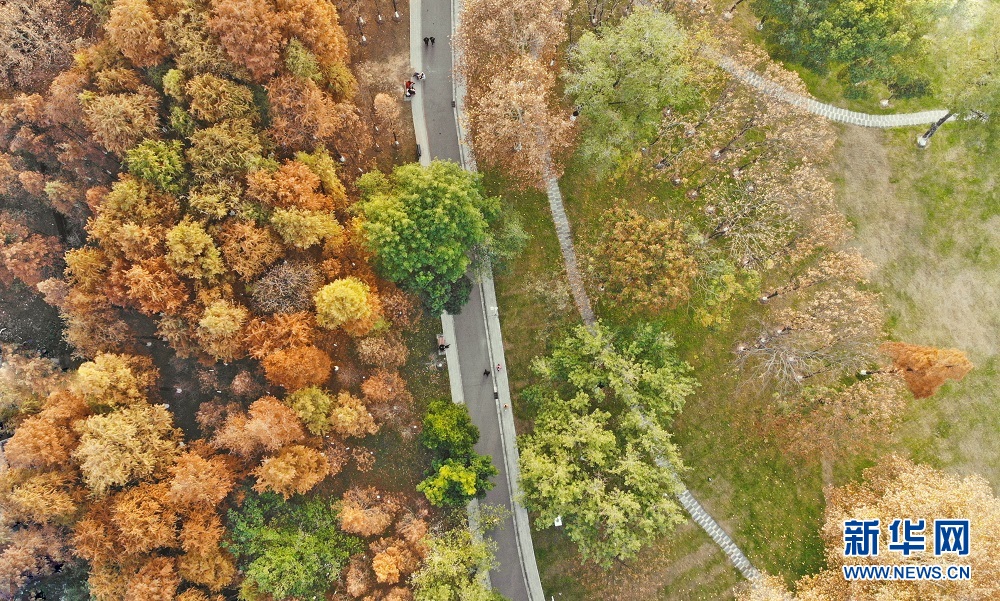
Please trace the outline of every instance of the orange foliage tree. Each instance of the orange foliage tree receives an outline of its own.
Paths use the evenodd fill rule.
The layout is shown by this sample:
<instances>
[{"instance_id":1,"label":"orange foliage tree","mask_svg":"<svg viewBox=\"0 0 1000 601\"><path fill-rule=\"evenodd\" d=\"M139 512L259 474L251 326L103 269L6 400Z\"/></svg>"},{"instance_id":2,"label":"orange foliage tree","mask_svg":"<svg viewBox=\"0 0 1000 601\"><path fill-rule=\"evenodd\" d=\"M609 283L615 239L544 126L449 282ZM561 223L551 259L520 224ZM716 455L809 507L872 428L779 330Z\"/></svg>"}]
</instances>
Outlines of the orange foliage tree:
<instances>
[{"instance_id":1,"label":"orange foliage tree","mask_svg":"<svg viewBox=\"0 0 1000 601\"><path fill-rule=\"evenodd\" d=\"M322 385L330 376L333 366L329 357L325 352L314 346L300 346L274 351L263 359L263 365L267 379L271 382L290 390L295 390L309 386Z\"/></svg>"},{"instance_id":2,"label":"orange foliage tree","mask_svg":"<svg viewBox=\"0 0 1000 601\"><path fill-rule=\"evenodd\" d=\"M948 380L961 381L974 367L963 352L957 349L942 349L899 342L888 342L879 347L881 351L889 355L893 360L892 371L902 376L908 387L916 398L926 398L931 396Z\"/></svg>"}]
</instances>

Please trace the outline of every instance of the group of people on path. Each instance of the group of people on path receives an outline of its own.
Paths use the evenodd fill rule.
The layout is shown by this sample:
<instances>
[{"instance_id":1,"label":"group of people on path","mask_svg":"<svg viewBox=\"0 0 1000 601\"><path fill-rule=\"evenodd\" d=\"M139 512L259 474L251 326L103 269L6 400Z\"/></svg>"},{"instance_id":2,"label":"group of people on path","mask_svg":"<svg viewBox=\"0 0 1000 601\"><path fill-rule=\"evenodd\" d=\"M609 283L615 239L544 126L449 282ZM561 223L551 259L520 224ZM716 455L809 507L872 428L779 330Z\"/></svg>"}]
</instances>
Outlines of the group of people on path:
<instances>
[{"instance_id":1,"label":"group of people on path","mask_svg":"<svg viewBox=\"0 0 1000 601\"><path fill-rule=\"evenodd\" d=\"M410 98L416 95L416 91L413 79L417 80L421 80L425 79L425 74L422 72L414 72L411 80L407 80L404 85L404 98ZM433 46L435 43L435 37L431 36L429 37L424 37L423 40L425 46Z\"/></svg>"}]
</instances>

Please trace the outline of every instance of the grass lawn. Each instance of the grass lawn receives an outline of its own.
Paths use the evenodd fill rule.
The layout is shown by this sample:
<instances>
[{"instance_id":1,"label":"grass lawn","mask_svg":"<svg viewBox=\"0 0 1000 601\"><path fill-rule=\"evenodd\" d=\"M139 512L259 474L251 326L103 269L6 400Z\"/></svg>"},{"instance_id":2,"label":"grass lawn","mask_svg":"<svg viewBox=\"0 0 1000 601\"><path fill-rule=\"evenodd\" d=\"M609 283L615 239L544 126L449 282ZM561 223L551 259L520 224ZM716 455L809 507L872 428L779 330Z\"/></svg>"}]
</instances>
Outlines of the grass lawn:
<instances>
[{"instance_id":1,"label":"grass lawn","mask_svg":"<svg viewBox=\"0 0 1000 601\"><path fill-rule=\"evenodd\" d=\"M934 398L914 402L891 450L958 473L980 473L995 483L1000 481L1000 448L994 441L1000 422L995 383L1000 342L1000 306L994 295L1000 285L1000 202L992 171L960 145L954 131L941 130L928 151L918 151L912 141L917 131L884 132L844 126L834 163L841 205L856 226L858 247L879 266L873 283L883 293L890 316L890 336L910 342L965 349L977 366L964 382L948 384ZM715 518L721 522L757 566L790 579L816 571L822 564L822 547L817 532L823 518L823 486L854 480L873 458L856 458L822 468L818 462L787 456L760 426L758 415L770 392L740 380L731 367L731 349L740 332L761 310L756 302L734 307L732 324L724 331L714 333L694 324L683 308L658 318L675 333L680 354L693 365L701 385L675 423L675 436L689 469L684 481ZM609 573L579 565L571 545L551 530L539 532L536 542L546 590L570 598L616 598L649 599L721 599L740 578L705 535L690 525L639 558ZM577 318L569 296L546 198L539 192L503 193L523 215L533 239L511 274L498 280L511 373L516 391L529 382L528 362ZM669 214L671 202L683 202L668 188L634 180L623 184L595 182L583 165L571 164L561 183L581 260L585 260L587 245L602 229L601 213L613 204L624 204L652 214ZM622 311L596 303L600 316L613 324L629 318ZM488 187L497 192L507 189L501 179L487 178Z\"/></svg>"},{"instance_id":2,"label":"grass lawn","mask_svg":"<svg viewBox=\"0 0 1000 601\"><path fill-rule=\"evenodd\" d=\"M962 383L949 383L935 397L915 402L900 432L900 448L917 460L960 473L980 473L996 488L1000 483L1000 447L995 440L1000 428L1000 395L995 388L1000 350L1000 302L996 293L1000 288L1000 189L997 184L998 163L962 146L960 132L946 126L937 133L928 149L919 151L914 144L915 130L884 132L844 127L837 153L841 171L851 176L842 182L841 201L856 226L858 245L879 267L876 283L889 306L893 337L912 343L958 348L966 352L976 367Z\"/></svg>"}]
</instances>

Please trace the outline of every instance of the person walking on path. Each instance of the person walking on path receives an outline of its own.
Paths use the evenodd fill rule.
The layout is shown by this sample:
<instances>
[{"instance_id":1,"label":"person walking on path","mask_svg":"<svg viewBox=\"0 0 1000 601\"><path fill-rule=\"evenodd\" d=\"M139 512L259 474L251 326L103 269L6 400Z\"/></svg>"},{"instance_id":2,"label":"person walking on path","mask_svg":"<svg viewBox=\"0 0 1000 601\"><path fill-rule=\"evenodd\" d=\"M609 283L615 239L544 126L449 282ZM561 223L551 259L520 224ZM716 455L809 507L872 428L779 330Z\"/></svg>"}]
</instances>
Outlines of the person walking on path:
<instances>
[{"instance_id":1,"label":"person walking on path","mask_svg":"<svg viewBox=\"0 0 1000 601\"><path fill-rule=\"evenodd\" d=\"M413 77L417 80L422 80L426 77L425 73L421 72L414 72Z\"/></svg>"},{"instance_id":2,"label":"person walking on path","mask_svg":"<svg viewBox=\"0 0 1000 601\"><path fill-rule=\"evenodd\" d=\"M430 40L428 37L424 37L423 40L423 44L424 42L425 46L428 46Z\"/></svg>"},{"instance_id":3,"label":"person walking on path","mask_svg":"<svg viewBox=\"0 0 1000 601\"><path fill-rule=\"evenodd\" d=\"M487 369L485 369L483 375L485 376L483 377L488 377L490 375L490 371L487 367Z\"/></svg>"},{"instance_id":4,"label":"person walking on path","mask_svg":"<svg viewBox=\"0 0 1000 601\"><path fill-rule=\"evenodd\" d=\"M435 39L432 35L429 39L432 46L435 44Z\"/></svg>"},{"instance_id":5,"label":"person walking on path","mask_svg":"<svg viewBox=\"0 0 1000 601\"><path fill-rule=\"evenodd\" d=\"M499 372L500 372L502 368L500 363L499 362L496 366L496 371Z\"/></svg>"}]
</instances>

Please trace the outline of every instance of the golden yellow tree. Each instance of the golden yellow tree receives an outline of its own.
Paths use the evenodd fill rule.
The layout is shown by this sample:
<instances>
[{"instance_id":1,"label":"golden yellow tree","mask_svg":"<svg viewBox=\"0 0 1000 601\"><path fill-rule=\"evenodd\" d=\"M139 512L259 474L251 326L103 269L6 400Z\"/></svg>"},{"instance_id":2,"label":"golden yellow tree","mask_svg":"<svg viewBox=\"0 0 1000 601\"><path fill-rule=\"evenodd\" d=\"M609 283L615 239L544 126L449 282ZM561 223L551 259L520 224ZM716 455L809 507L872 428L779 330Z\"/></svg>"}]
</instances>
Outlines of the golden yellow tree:
<instances>
[{"instance_id":1,"label":"golden yellow tree","mask_svg":"<svg viewBox=\"0 0 1000 601\"><path fill-rule=\"evenodd\" d=\"M253 489L259 492L271 491L280 494L286 499L295 494L305 494L326 477L328 470L326 457L320 451L300 445L291 445L282 449L278 456L265 458L259 467L252 472L257 479Z\"/></svg>"},{"instance_id":2,"label":"golden yellow tree","mask_svg":"<svg viewBox=\"0 0 1000 601\"><path fill-rule=\"evenodd\" d=\"M863 481L828 491L824 525L821 534L826 546L827 569L815 575L803 578L796 585L800 601L878 601L886 599L994 599L1000 595L1000 502L987 482L978 475L959 477L891 455L881 459L877 465L864 472ZM969 580L914 581L892 580L845 580L840 567L847 565L886 564L886 552L892 555L891 563L898 565L929 563L943 565L961 564L971 566L973 578ZM881 519L878 556L845 557L844 520ZM952 553L935 554L934 520L944 518L970 519L970 555L962 556ZM891 521L898 518L924 521L925 547L906 556L888 551Z\"/></svg>"}]
</instances>

